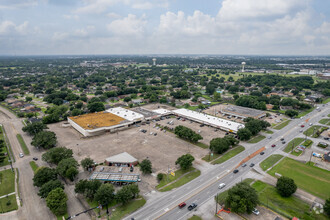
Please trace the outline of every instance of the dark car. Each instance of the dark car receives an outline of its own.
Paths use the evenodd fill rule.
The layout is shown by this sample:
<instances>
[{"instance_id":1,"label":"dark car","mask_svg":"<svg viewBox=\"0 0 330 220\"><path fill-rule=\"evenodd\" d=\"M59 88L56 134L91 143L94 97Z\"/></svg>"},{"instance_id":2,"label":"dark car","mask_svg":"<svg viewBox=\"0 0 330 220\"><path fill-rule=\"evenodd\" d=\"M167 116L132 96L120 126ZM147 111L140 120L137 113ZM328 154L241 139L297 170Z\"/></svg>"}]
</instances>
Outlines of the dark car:
<instances>
[{"instance_id":1,"label":"dark car","mask_svg":"<svg viewBox=\"0 0 330 220\"><path fill-rule=\"evenodd\" d=\"M260 155L264 155L266 153L262 151L261 153L260 151Z\"/></svg>"},{"instance_id":2,"label":"dark car","mask_svg":"<svg viewBox=\"0 0 330 220\"><path fill-rule=\"evenodd\" d=\"M279 139L282 141L284 141L284 138Z\"/></svg>"},{"instance_id":3,"label":"dark car","mask_svg":"<svg viewBox=\"0 0 330 220\"><path fill-rule=\"evenodd\" d=\"M234 173L238 173L240 171L236 169L232 172Z\"/></svg>"},{"instance_id":4,"label":"dark car","mask_svg":"<svg viewBox=\"0 0 330 220\"><path fill-rule=\"evenodd\" d=\"M282 140L282 144L285 144L287 142L283 141Z\"/></svg>"},{"instance_id":5,"label":"dark car","mask_svg":"<svg viewBox=\"0 0 330 220\"><path fill-rule=\"evenodd\" d=\"M192 203L192 204L188 206L188 210L190 211L197 207L197 204L196 203Z\"/></svg>"},{"instance_id":6,"label":"dark car","mask_svg":"<svg viewBox=\"0 0 330 220\"><path fill-rule=\"evenodd\" d=\"M252 167L256 164L252 163L251 162L250 167Z\"/></svg>"},{"instance_id":7,"label":"dark car","mask_svg":"<svg viewBox=\"0 0 330 220\"><path fill-rule=\"evenodd\" d=\"M178 206L180 209L186 206L186 204L187 203L183 202L178 205Z\"/></svg>"},{"instance_id":8,"label":"dark car","mask_svg":"<svg viewBox=\"0 0 330 220\"><path fill-rule=\"evenodd\" d=\"M324 137L324 140L329 140L330 138L326 137Z\"/></svg>"},{"instance_id":9,"label":"dark car","mask_svg":"<svg viewBox=\"0 0 330 220\"><path fill-rule=\"evenodd\" d=\"M39 159L37 157L33 157L33 160L36 161Z\"/></svg>"},{"instance_id":10,"label":"dark car","mask_svg":"<svg viewBox=\"0 0 330 220\"><path fill-rule=\"evenodd\" d=\"M272 147L276 147L276 145L274 144L272 145L270 146Z\"/></svg>"},{"instance_id":11,"label":"dark car","mask_svg":"<svg viewBox=\"0 0 330 220\"><path fill-rule=\"evenodd\" d=\"M247 165L248 164L244 163L243 162L242 167L246 167Z\"/></svg>"}]
</instances>

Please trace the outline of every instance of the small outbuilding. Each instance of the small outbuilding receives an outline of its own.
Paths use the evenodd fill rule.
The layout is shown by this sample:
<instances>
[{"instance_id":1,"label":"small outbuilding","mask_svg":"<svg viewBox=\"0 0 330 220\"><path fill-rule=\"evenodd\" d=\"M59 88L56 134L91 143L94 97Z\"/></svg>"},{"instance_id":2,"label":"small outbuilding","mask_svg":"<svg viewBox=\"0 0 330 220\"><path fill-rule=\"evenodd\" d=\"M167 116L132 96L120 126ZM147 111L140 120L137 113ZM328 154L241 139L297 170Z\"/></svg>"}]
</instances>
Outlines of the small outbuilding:
<instances>
[{"instance_id":1,"label":"small outbuilding","mask_svg":"<svg viewBox=\"0 0 330 220\"><path fill-rule=\"evenodd\" d=\"M118 166L129 167L133 165L136 166L138 164L138 160L126 152L124 152L110 157L108 158L106 158L105 163L106 164L109 166Z\"/></svg>"}]
</instances>

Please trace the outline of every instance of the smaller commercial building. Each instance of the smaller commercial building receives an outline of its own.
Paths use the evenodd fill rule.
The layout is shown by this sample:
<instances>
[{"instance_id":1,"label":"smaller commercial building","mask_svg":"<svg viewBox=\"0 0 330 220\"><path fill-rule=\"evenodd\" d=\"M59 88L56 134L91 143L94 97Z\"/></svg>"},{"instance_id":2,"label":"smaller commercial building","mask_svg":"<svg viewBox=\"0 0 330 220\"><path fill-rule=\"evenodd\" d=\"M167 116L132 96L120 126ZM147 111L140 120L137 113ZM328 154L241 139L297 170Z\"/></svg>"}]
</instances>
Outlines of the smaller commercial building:
<instances>
[{"instance_id":1,"label":"smaller commercial building","mask_svg":"<svg viewBox=\"0 0 330 220\"><path fill-rule=\"evenodd\" d=\"M124 152L107 158L105 160L105 164L107 164L109 166L116 166L129 167L133 165L136 166L138 164L138 160L126 152Z\"/></svg>"},{"instance_id":2,"label":"smaller commercial building","mask_svg":"<svg viewBox=\"0 0 330 220\"><path fill-rule=\"evenodd\" d=\"M100 172L94 172L90 177L89 179L92 180L97 180L106 182L123 183L131 183L138 182L140 181L139 174L120 173L116 173Z\"/></svg>"},{"instance_id":3,"label":"smaller commercial building","mask_svg":"<svg viewBox=\"0 0 330 220\"><path fill-rule=\"evenodd\" d=\"M258 119L262 118L266 116L266 113L263 111L255 109L244 107L232 105L229 105L226 107L219 111L226 116L238 118L244 119L245 118L252 117L250 118Z\"/></svg>"}]
</instances>

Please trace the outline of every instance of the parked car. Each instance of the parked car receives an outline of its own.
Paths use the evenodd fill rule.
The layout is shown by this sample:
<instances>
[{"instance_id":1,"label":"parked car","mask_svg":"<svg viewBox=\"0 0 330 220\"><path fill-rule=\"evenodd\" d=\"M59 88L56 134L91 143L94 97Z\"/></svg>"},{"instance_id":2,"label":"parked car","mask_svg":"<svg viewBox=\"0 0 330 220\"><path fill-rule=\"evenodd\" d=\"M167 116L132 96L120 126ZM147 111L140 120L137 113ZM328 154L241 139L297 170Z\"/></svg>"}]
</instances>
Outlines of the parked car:
<instances>
[{"instance_id":1,"label":"parked car","mask_svg":"<svg viewBox=\"0 0 330 220\"><path fill-rule=\"evenodd\" d=\"M19 153L19 157L22 158L24 157L24 154L23 153Z\"/></svg>"},{"instance_id":2,"label":"parked car","mask_svg":"<svg viewBox=\"0 0 330 220\"><path fill-rule=\"evenodd\" d=\"M256 164L252 163L251 162L250 167L252 167Z\"/></svg>"},{"instance_id":3,"label":"parked car","mask_svg":"<svg viewBox=\"0 0 330 220\"><path fill-rule=\"evenodd\" d=\"M324 137L324 140L329 140L330 138L328 137Z\"/></svg>"},{"instance_id":4,"label":"parked car","mask_svg":"<svg viewBox=\"0 0 330 220\"><path fill-rule=\"evenodd\" d=\"M258 215L261 213L255 208L252 212L253 214Z\"/></svg>"},{"instance_id":5,"label":"parked car","mask_svg":"<svg viewBox=\"0 0 330 220\"><path fill-rule=\"evenodd\" d=\"M157 133L154 133L154 136L157 136Z\"/></svg>"},{"instance_id":6,"label":"parked car","mask_svg":"<svg viewBox=\"0 0 330 220\"><path fill-rule=\"evenodd\" d=\"M236 169L232 172L234 173L238 173L239 171L240 170Z\"/></svg>"},{"instance_id":7,"label":"parked car","mask_svg":"<svg viewBox=\"0 0 330 220\"><path fill-rule=\"evenodd\" d=\"M33 157L33 160L36 161L39 159L37 157Z\"/></svg>"},{"instance_id":8,"label":"parked car","mask_svg":"<svg viewBox=\"0 0 330 220\"><path fill-rule=\"evenodd\" d=\"M187 203L183 202L178 205L178 206L180 209L186 206L186 204Z\"/></svg>"},{"instance_id":9,"label":"parked car","mask_svg":"<svg viewBox=\"0 0 330 220\"><path fill-rule=\"evenodd\" d=\"M196 203L192 203L192 204L188 206L188 210L190 211L197 207L197 204Z\"/></svg>"}]
</instances>

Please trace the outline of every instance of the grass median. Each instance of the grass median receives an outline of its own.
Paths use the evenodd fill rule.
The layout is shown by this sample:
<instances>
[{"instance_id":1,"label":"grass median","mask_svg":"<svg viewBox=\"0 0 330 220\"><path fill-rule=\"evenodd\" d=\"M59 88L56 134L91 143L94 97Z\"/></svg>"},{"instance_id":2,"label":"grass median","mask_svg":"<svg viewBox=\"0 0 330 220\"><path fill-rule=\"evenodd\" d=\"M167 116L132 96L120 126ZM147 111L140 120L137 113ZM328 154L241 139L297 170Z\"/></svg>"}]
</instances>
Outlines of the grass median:
<instances>
[{"instance_id":1,"label":"grass median","mask_svg":"<svg viewBox=\"0 0 330 220\"><path fill-rule=\"evenodd\" d=\"M32 161L29 163L35 175L37 169L38 169L39 166L34 162L36 161Z\"/></svg>"},{"instance_id":2,"label":"grass median","mask_svg":"<svg viewBox=\"0 0 330 220\"><path fill-rule=\"evenodd\" d=\"M323 220L327 219L324 214L318 215L314 212L310 210L310 205L307 203L294 196L291 196L287 198L280 196L275 187L265 183L258 180L252 186L257 192L259 197L260 203L265 206L291 219L294 217L298 217L300 219L310 220L317 219Z\"/></svg>"},{"instance_id":3,"label":"grass median","mask_svg":"<svg viewBox=\"0 0 330 220\"><path fill-rule=\"evenodd\" d=\"M27 155L31 154L30 153L28 148L24 140L21 135L22 134L17 134L16 136L20 144L24 154Z\"/></svg>"},{"instance_id":4,"label":"grass median","mask_svg":"<svg viewBox=\"0 0 330 220\"><path fill-rule=\"evenodd\" d=\"M213 164L220 164L226 161L240 153L246 149L242 146L238 146L236 147L222 155L219 159L216 159L216 160L211 163Z\"/></svg>"},{"instance_id":5,"label":"grass median","mask_svg":"<svg viewBox=\"0 0 330 220\"><path fill-rule=\"evenodd\" d=\"M257 143L262 140L266 138L266 137L262 135L259 135L257 136L252 139L247 142L249 143Z\"/></svg>"},{"instance_id":6,"label":"grass median","mask_svg":"<svg viewBox=\"0 0 330 220\"><path fill-rule=\"evenodd\" d=\"M142 207L146 202L146 200L142 197L140 197L136 199L130 201L124 205L121 205L115 208L115 211L112 212L110 218L113 220L118 220L123 219L124 216L133 212Z\"/></svg>"},{"instance_id":7,"label":"grass median","mask_svg":"<svg viewBox=\"0 0 330 220\"><path fill-rule=\"evenodd\" d=\"M304 141L304 138L295 138L289 142L283 151L287 153L288 153L293 149Z\"/></svg>"},{"instance_id":8,"label":"grass median","mask_svg":"<svg viewBox=\"0 0 330 220\"><path fill-rule=\"evenodd\" d=\"M289 158L285 158L282 160L267 173L275 177L275 173L278 173L282 175L293 179L298 187L322 199L326 199L330 197L330 171L325 170L311 165L305 164Z\"/></svg>"},{"instance_id":9,"label":"grass median","mask_svg":"<svg viewBox=\"0 0 330 220\"><path fill-rule=\"evenodd\" d=\"M322 119L318 122L321 124L328 125L330 125L330 119L328 118L324 119Z\"/></svg>"},{"instance_id":10,"label":"grass median","mask_svg":"<svg viewBox=\"0 0 330 220\"><path fill-rule=\"evenodd\" d=\"M189 169L185 170L180 169L174 172L175 174L175 176L169 174L167 175L165 174L163 178L160 182L156 187L158 189L176 180L180 177L187 173L195 170L195 168L191 167Z\"/></svg>"},{"instance_id":11,"label":"grass median","mask_svg":"<svg viewBox=\"0 0 330 220\"><path fill-rule=\"evenodd\" d=\"M175 188L177 188L191 181L199 176L200 176L201 173L199 169L198 171L197 169L193 171L192 172L185 175L181 178L175 182L159 190L159 191L163 192L171 190Z\"/></svg>"},{"instance_id":12,"label":"grass median","mask_svg":"<svg viewBox=\"0 0 330 220\"><path fill-rule=\"evenodd\" d=\"M270 156L260 163L260 165L261 169L265 171L266 170L270 168L272 166L282 158L283 158L283 156L278 154L275 154Z\"/></svg>"}]
</instances>

